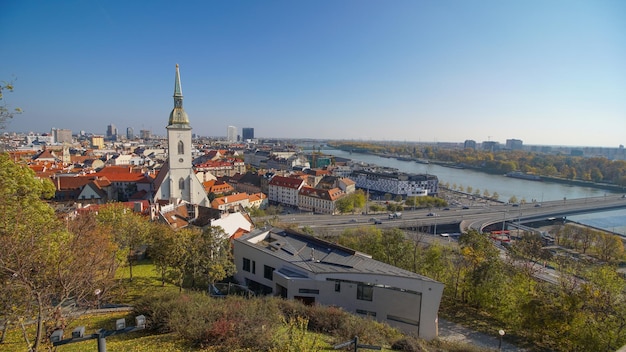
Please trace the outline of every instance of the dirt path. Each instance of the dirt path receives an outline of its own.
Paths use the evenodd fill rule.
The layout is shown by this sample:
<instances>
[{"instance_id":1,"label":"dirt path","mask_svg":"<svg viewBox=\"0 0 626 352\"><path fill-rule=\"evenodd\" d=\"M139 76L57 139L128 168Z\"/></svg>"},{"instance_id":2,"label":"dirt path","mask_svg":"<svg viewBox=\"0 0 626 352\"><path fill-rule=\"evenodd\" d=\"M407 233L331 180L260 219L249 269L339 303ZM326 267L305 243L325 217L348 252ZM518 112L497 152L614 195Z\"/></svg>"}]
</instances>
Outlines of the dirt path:
<instances>
[{"instance_id":1,"label":"dirt path","mask_svg":"<svg viewBox=\"0 0 626 352\"><path fill-rule=\"evenodd\" d=\"M439 318L439 339L451 342L461 342L491 350L498 350L499 346L499 338L474 331L452 322ZM507 338L505 334L502 342L501 351L518 352L528 351L526 349L520 348L507 342Z\"/></svg>"}]
</instances>

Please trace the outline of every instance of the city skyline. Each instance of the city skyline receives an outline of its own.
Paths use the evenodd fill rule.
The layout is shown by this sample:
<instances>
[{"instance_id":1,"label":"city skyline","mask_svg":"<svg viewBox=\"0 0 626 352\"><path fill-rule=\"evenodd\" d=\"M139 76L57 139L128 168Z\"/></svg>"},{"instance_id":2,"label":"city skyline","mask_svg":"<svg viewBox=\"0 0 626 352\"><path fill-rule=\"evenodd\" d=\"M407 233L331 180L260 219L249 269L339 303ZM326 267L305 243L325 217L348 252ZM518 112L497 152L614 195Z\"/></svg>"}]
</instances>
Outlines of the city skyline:
<instances>
[{"instance_id":1,"label":"city skyline","mask_svg":"<svg viewBox=\"0 0 626 352\"><path fill-rule=\"evenodd\" d=\"M443 142L523 140L525 145L551 145L616 147L626 143L626 14L626 3L618 1L572 2L503 2L347 1L329 2L242 2L192 2L175 5L165 2L118 2L97 3L77 1L50 3L43 1L5 3L0 18L0 35L7 53L0 68L0 81L14 80L15 91L4 96L6 104L25 110L9 123L7 130L25 132L57 128L104 133L108 125L152 131L154 135L164 135L171 104L173 65L180 64L185 104L195 134L219 137L228 126L254 126L258 138L301 138Z\"/></svg>"}]
</instances>

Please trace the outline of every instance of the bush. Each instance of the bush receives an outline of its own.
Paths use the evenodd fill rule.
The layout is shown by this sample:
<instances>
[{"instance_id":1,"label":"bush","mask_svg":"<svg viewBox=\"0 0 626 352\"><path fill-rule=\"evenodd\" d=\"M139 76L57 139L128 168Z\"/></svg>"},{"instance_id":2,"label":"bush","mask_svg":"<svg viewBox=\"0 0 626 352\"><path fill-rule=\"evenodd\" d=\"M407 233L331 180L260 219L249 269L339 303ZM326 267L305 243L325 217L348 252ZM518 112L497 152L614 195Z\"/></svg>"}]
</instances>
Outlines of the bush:
<instances>
[{"instance_id":1,"label":"bush","mask_svg":"<svg viewBox=\"0 0 626 352\"><path fill-rule=\"evenodd\" d=\"M419 339L412 337L404 337L394 342L391 347L394 350L405 352L418 352L427 351L421 344Z\"/></svg>"},{"instance_id":2,"label":"bush","mask_svg":"<svg viewBox=\"0 0 626 352\"><path fill-rule=\"evenodd\" d=\"M183 338L193 344L204 348L210 346L217 351L229 351L235 349L252 349L256 351L268 351L272 346L273 335L281 323L280 312L272 300L264 299L247 299L240 297L212 298L201 293L182 294L167 293L148 296L137 304L135 310L140 314L144 314L148 321L147 328L160 332L175 332Z\"/></svg>"}]
</instances>

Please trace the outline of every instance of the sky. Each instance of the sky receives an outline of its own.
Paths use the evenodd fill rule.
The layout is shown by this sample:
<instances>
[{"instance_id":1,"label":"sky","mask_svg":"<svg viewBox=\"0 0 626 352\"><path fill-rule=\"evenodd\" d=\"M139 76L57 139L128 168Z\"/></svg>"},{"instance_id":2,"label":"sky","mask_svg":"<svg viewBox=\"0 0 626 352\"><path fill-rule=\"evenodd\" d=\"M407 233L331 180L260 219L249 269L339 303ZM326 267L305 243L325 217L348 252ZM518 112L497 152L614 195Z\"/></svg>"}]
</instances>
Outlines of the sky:
<instances>
[{"instance_id":1,"label":"sky","mask_svg":"<svg viewBox=\"0 0 626 352\"><path fill-rule=\"evenodd\" d=\"M16 91L4 95L4 103L24 110L9 123L7 131L49 132L52 127L105 134L107 125L114 124L124 135L127 127L163 136L173 104L175 65L179 63L185 108L195 133L202 136L226 136L227 126L253 127L257 138L311 138L377 141L454 142L520 139L527 145L560 145L616 147L626 143L626 0L497 0L333 0L245 1L77 0L49 1L19 0L0 3L0 81L13 81Z\"/></svg>"}]
</instances>

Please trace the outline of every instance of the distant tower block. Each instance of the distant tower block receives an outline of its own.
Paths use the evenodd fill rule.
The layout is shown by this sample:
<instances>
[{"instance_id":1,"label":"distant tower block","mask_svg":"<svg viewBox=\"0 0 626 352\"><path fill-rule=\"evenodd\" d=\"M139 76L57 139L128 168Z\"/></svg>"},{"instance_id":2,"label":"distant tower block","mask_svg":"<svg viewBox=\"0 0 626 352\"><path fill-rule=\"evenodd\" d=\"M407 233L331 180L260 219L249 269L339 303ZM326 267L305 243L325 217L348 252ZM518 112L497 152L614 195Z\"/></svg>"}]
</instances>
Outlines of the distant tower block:
<instances>
[{"instance_id":1,"label":"distant tower block","mask_svg":"<svg viewBox=\"0 0 626 352\"><path fill-rule=\"evenodd\" d=\"M242 138L244 141L249 140L253 140L254 138L254 128L244 127L246 128L242 128Z\"/></svg>"}]
</instances>

